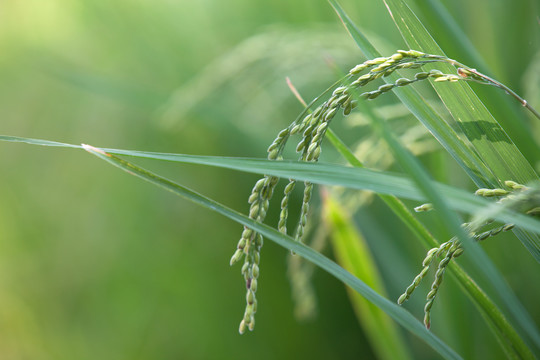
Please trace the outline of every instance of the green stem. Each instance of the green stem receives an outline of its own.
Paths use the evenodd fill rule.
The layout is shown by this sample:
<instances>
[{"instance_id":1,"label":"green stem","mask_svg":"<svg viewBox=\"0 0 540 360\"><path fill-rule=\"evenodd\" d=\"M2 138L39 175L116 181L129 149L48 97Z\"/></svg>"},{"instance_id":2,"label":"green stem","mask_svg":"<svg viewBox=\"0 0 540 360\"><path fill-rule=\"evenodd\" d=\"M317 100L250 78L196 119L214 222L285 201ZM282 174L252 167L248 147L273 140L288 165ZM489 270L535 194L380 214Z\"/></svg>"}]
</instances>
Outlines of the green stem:
<instances>
[{"instance_id":1,"label":"green stem","mask_svg":"<svg viewBox=\"0 0 540 360\"><path fill-rule=\"evenodd\" d=\"M497 337L507 352L516 353L520 358L527 359L534 359L534 355L526 345L516 331L495 304L472 279L457 263L453 262L449 269L451 275L457 279L459 284L491 323ZM417 220L409 209L395 196L378 194L378 195L422 242L426 248L440 247L440 244L426 228L424 225ZM332 144L349 163L355 167L363 167L362 163L356 157L343 141L329 128L326 136Z\"/></svg>"},{"instance_id":2,"label":"green stem","mask_svg":"<svg viewBox=\"0 0 540 360\"><path fill-rule=\"evenodd\" d=\"M540 113L536 110L524 99L507 86L496 80L486 75L479 72L475 69L469 67L455 60L441 56L433 55L428 55L425 57L439 61L445 62L458 67L463 68L482 79L490 85L494 86L503 90L508 94L516 99L536 117L540 120Z\"/></svg>"}]
</instances>

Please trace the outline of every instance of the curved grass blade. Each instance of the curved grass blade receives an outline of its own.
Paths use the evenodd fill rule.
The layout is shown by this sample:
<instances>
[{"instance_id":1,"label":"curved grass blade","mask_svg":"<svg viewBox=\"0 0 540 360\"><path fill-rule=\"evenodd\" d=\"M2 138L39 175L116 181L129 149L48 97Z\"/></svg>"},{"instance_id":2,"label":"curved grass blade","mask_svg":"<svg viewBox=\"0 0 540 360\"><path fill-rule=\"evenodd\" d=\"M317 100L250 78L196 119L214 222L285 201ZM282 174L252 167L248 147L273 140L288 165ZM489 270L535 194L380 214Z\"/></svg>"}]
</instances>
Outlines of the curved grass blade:
<instances>
[{"instance_id":1,"label":"curved grass blade","mask_svg":"<svg viewBox=\"0 0 540 360\"><path fill-rule=\"evenodd\" d=\"M422 324L408 312L387 299L381 296L363 282L323 255L300 243L274 229L253 220L211 199L205 197L185 187L143 169L94 147L83 145L84 149L99 158L127 172L173 193L181 197L225 216L260 233L277 244L305 258L342 281L384 311L395 320L411 332L419 337L445 358L450 359L460 359L462 358L437 337L425 329Z\"/></svg>"},{"instance_id":2,"label":"curved grass blade","mask_svg":"<svg viewBox=\"0 0 540 360\"><path fill-rule=\"evenodd\" d=\"M101 148L101 150L111 154L175 162L212 166L253 173L273 175L282 178L292 178L302 181L308 181L316 184L341 186L353 189L372 191L379 194L391 195L407 199L425 202L427 199L412 181L406 177L395 173L375 171L364 168L352 168L339 165L320 163L311 163L292 161L273 161L262 159L188 155L167 153ZM442 184L433 182L437 192L444 196L451 208L470 214L474 214L494 204L483 198L475 196L465 191ZM526 215L507 209L502 208L499 212L493 214L494 219L507 223L513 223L523 228L540 234L540 221ZM21 142L36 145L41 145L55 147L82 148L82 146L44 140L0 135L0 141Z\"/></svg>"}]
</instances>

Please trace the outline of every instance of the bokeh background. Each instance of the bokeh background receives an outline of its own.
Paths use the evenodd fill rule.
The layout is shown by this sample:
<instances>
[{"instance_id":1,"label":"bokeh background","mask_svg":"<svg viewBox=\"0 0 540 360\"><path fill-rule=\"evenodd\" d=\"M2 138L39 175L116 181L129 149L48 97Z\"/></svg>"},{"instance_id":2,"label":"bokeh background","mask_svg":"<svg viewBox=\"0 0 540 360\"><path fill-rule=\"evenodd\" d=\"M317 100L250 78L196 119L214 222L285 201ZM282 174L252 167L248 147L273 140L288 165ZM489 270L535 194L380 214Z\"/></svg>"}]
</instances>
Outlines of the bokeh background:
<instances>
[{"instance_id":1,"label":"bokeh background","mask_svg":"<svg viewBox=\"0 0 540 360\"><path fill-rule=\"evenodd\" d=\"M237 330L244 309L244 286L239 267L228 266L242 227L128 175L80 151L0 143L0 359L284 359L293 358L328 359L373 358L373 353L348 302L343 284L317 270L312 279L318 305L317 315L309 321L296 320L287 273L287 251L266 241L262 259L256 331L240 336ZM331 8L324 0L204 0L196 1L174 0L1 0L0 9L0 134L29 137L115 148L208 155L262 157L277 132L291 122L302 109L288 89L285 80L288 75L307 100L315 97L338 78L336 73L364 60ZM443 5L448 8L494 76L540 106L540 6L537 0L444 0ZM391 298L395 300L418 271L425 252L379 201L363 197L363 206L348 204L357 211L355 219L371 247ZM434 308L434 331L468 358L498 358L502 355L480 315L449 278ZM240 211L247 212L246 199L257 176L219 169L146 161L136 162ZM533 317L540 319L538 300L538 265L510 234L488 241L484 246ZM342 6L383 53L390 54L404 46L382 1L342 1ZM492 101L490 109L535 167L540 156L531 151L531 133L539 129L517 104ZM435 143L420 132L410 143L438 180L471 189L471 185ZM430 11L433 0L408 1L448 55L474 66L474 58L465 51L465 40L448 34ZM397 170L360 118L335 125L337 130L352 146L360 140L368 141L363 151L371 165ZM403 134L417 123L389 100L388 109L397 111L395 130ZM416 358L436 358L431 349L404 332ZM413 297L408 308L420 318L424 294ZM494 89L478 89L483 99L498 99ZM330 150L324 160L341 162ZM277 222L275 209L269 214L269 223ZM323 252L332 257L329 246Z\"/></svg>"}]
</instances>

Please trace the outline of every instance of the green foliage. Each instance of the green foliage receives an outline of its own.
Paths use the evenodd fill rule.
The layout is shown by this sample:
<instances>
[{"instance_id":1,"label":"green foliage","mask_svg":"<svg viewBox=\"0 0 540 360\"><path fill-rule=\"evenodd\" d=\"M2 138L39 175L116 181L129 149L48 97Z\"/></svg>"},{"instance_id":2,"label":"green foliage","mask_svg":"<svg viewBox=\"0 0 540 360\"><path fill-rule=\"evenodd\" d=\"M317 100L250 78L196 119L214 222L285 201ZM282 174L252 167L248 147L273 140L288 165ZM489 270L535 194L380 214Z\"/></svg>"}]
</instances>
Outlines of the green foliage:
<instances>
[{"instance_id":1,"label":"green foliage","mask_svg":"<svg viewBox=\"0 0 540 360\"><path fill-rule=\"evenodd\" d=\"M359 59L353 44L337 28L329 7L310 2L257 4L252 2L177 4L157 2L100 1L75 5L69 0L57 0L29 11L24 5L6 4L13 13L23 13L36 31L30 36L23 25L6 22L0 45L10 57L0 63L5 80L0 91L4 120L0 133L18 133L29 137L0 136L0 140L53 147L82 148L77 145L29 138L53 138L164 151L159 153L82 146L85 150L125 170L245 226L231 263L244 259L242 273L247 286L246 307L239 331L253 330L256 311L258 326L251 338L241 338L233 331L241 290L232 288L235 271L223 271L237 227L138 184L66 152L37 154L16 146L1 146L0 164L8 170L1 182L0 229L0 267L7 276L0 284L0 318L13 336L0 344L0 352L11 358L156 358L228 358L275 357L344 358L359 357L398 358L434 358L432 351L396 328L390 317L445 358L498 358L501 348L507 358L534 358L540 347L536 304L539 292L523 274L535 274L540 248L535 162L540 159L533 129L539 126L512 97L466 82L480 82L504 89L535 115L535 110L517 94L533 100L538 87L518 81L534 71L533 48L515 46L517 37L529 44L539 37L526 26L537 5L532 0L500 11L511 30L491 42L479 41L472 29L486 3L465 4L417 0L419 20L403 0L348 4L349 17L336 1L329 1L368 60ZM320 308L314 324L300 325L291 319L283 278L282 254L270 245L261 250L263 236L323 269L347 285L352 308L336 284L321 276L297 276L316 292ZM188 171L153 162L155 174L116 156L227 168L245 173L235 174L218 169L190 167ZM299 241L328 231L330 225L336 263ZM302 96L315 99L301 115L282 79L289 75ZM343 207L324 205L328 222L311 221L319 210L319 184ZM259 156L270 141L267 134L285 126L268 149L268 161L234 156ZM291 161L286 142L299 134L299 161ZM166 173L220 201L209 199L156 173ZM250 197L247 217L221 204L229 202L242 209L244 197ZM382 210L372 196L359 197L357 190L373 191L391 210ZM245 172L263 175L249 196L246 192L253 178ZM473 36L462 50L453 45L467 32ZM424 306L428 331L417 319L419 306ZM177 152L233 155L229 157L181 155ZM270 199L275 193L283 193L281 208ZM305 26L318 20L335 24L326 27ZM441 48L475 68L445 57ZM421 279L433 277L431 289L422 288ZM293 26L259 27L278 22L295 22ZM433 212L413 214L415 202L430 202L415 209ZM336 164L338 153L354 168ZM355 313L364 329L358 330L353 321ZM307 271L298 261L291 271ZM324 139L330 140L337 152L327 149ZM362 237L356 233L355 223L362 223ZM453 19L464 4L469 11ZM512 236L503 234L512 230L528 251ZM366 157L366 145L372 143L374 150ZM422 247L429 252L422 264ZM89 53L80 57L81 44ZM427 293L426 304L417 293ZM323 92L338 76L342 79ZM351 19L365 26L360 31ZM472 218L462 226L466 213ZM412 139L424 139L421 147Z\"/></svg>"}]
</instances>

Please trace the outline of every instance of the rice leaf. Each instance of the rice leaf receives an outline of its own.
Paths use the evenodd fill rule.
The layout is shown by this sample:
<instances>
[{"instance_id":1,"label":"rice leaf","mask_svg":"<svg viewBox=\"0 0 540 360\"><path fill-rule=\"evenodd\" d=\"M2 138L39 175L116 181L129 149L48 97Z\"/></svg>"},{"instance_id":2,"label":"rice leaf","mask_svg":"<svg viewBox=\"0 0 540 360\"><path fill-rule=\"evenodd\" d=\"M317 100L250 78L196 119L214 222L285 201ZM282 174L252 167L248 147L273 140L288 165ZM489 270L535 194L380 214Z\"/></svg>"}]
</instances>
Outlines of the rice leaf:
<instances>
[{"instance_id":1,"label":"rice leaf","mask_svg":"<svg viewBox=\"0 0 540 360\"><path fill-rule=\"evenodd\" d=\"M387 172L374 171L364 168L354 168L338 165L322 163L311 163L292 161L271 161L264 159L239 158L212 156L202 156L102 148L101 150L111 154L183 163L206 165L259 174L265 174L277 176L281 178L292 178L302 181L308 181L316 184L342 186L352 189L372 191L379 194L386 194L421 202L428 200L409 178L403 175ZM540 234L540 221L526 215L499 206L483 198L475 196L465 191L446 185L434 182L437 192L444 196L452 208L470 214L474 214L486 210L489 206L500 210L491 214L493 218L502 222L510 223ZM8 136L0 135L0 141L21 142L36 145L56 147L82 148L82 146L37 139Z\"/></svg>"}]
</instances>

